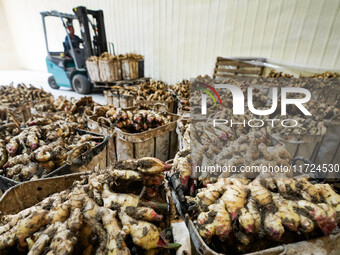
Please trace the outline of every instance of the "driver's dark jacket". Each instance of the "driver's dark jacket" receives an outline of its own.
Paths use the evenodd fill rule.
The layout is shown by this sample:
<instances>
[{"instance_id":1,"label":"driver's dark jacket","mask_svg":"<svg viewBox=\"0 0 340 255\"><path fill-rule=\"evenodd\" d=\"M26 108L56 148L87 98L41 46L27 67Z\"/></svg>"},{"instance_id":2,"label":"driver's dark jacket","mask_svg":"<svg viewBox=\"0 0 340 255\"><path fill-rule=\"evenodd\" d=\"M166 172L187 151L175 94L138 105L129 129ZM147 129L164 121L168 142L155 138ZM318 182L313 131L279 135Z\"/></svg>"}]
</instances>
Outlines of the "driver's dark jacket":
<instances>
[{"instance_id":1,"label":"driver's dark jacket","mask_svg":"<svg viewBox=\"0 0 340 255\"><path fill-rule=\"evenodd\" d=\"M75 49L79 48L79 44L83 42L83 40L76 35L73 36L73 37L70 35L72 45L74 49ZM68 36L66 36L65 39L65 45L66 49L65 50L67 51L71 49L71 47L69 43Z\"/></svg>"}]
</instances>

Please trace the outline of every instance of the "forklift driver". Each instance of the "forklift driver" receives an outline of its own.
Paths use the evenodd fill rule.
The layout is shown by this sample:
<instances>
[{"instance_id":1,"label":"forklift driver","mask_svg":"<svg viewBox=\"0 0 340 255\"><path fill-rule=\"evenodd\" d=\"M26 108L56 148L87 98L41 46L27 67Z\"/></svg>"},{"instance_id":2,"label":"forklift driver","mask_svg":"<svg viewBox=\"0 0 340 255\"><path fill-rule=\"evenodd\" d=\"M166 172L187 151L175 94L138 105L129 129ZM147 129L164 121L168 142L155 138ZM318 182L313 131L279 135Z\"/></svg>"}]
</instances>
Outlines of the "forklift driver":
<instances>
[{"instance_id":1,"label":"forklift driver","mask_svg":"<svg viewBox=\"0 0 340 255\"><path fill-rule=\"evenodd\" d=\"M69 32L69 37L70 35L72 45L74 49L78 49L80 43L83 43L83 40L76 35L74 34L74 30L73 26L68 26L67 28ZM65 52L67 52L71 49L71 45L70 47L68 36L66 36L65 39Z\"/></svg>"}]
</instances>

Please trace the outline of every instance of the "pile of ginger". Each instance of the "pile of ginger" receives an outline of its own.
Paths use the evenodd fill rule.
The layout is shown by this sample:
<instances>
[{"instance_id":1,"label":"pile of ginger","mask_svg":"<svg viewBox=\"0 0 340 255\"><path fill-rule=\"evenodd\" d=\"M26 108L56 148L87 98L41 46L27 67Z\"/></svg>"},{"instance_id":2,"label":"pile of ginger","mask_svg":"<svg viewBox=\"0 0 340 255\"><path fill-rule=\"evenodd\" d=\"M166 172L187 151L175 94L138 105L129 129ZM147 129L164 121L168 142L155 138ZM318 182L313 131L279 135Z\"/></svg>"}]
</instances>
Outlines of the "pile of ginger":
<instances>
[{"instance_id":1,"label":"pile of ginger","mask_svg":"<svg viewBox=\"0 0 340 255\"><path fill-rule=\"evenodd\" d=\"M12 253L43 254L123 254L164 254L164 248L178 248L179 244L170 243L169 236L164 234L163 230L167 228L169 211L164 190L164 171L169 170L170 166L155 158L146 158L119 162L112 168L100 170L96 169L90 173L85 174L67 190L51 195L36 205L12 215L3 215L0 219L0 254Z\"/></svg>"}]
</instances>

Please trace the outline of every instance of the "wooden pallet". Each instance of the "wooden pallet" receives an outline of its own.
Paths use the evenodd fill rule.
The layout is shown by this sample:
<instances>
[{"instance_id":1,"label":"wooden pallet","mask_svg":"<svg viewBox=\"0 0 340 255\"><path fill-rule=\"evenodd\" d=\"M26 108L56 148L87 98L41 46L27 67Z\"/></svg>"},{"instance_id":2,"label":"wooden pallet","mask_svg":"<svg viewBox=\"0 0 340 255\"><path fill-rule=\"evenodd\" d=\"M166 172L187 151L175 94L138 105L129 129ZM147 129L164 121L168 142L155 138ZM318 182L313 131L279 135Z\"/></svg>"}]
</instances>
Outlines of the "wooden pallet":
<instances>
[{"instance_id":1,"label":"wooden pallet","mask_svg":"<svg viewBox=\"0 0 340 255\"><path fill-rule=\"evenodd\" d=\"M149 81L152 78L148 77L143 77L145 78L141 78L130 80L123 80L111 82L93 82L94 86L94 88L103 89L109 89L113 86L118 85L124 85L128 84L131 85L135 85L139 84L143 82Z\"/></svg>"},{"instance_id":2,"label":"wooden pallet","mask_svg":"<svg viewBox=\"0 0 340 255\"><path fill-rule=\"evenodd\" d=\"M264 69L264 65L257 65L249 62L255 59L249 58L250 59L245 58L239 59L233 58L229 58L217 57L217 59L213 75L214 79L219 79L227 77L243 76L248 77L257 77L262 75ZM259 61L265 62L265 59L260 59Z\"/></svg>"}]
</instances>

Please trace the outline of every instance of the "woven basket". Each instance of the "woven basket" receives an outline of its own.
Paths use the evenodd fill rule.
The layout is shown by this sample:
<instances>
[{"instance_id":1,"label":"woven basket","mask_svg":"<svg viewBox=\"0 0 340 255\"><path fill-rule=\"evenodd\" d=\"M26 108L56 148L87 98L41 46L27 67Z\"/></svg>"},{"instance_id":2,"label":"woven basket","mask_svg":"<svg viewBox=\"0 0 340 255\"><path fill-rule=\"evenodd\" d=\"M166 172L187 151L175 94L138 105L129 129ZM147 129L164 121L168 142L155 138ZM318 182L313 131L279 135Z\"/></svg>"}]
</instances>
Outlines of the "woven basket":
<instances>
[{"instance_id":1,"label":"woven basket","mask_svg":"<svg viewBox=\"0 0 340 255\"><path fill-rule=\"evenodd\" d=\"M86 65L91 81L95 82L99 82L101 81L99 71L98 61L90 61L86 60Z\"/></svg>"},{"instance_id":2,"label":"woven basket","mask_svg":"<svg viewBox=\"0 0 340 255\"><path fill-rule=\"evenodd\" d=\"M122 60L122 69L123 79L126 80L136 79L139 77L138 68L138 60L134 58L127 58Z\"/></svg>"},{"instance_id":3,"label":"woven basket","mask_svg":"<svg viewBox=\"0 0 340 255\"><path fill-rule=\"evenodd\" d=\"M114 60L98 60L100 72L100 77L103 83L104 82L111 82L115 81L122 80L121 63L121 61L116 59Z\"/></svg>"}]
</instances>

